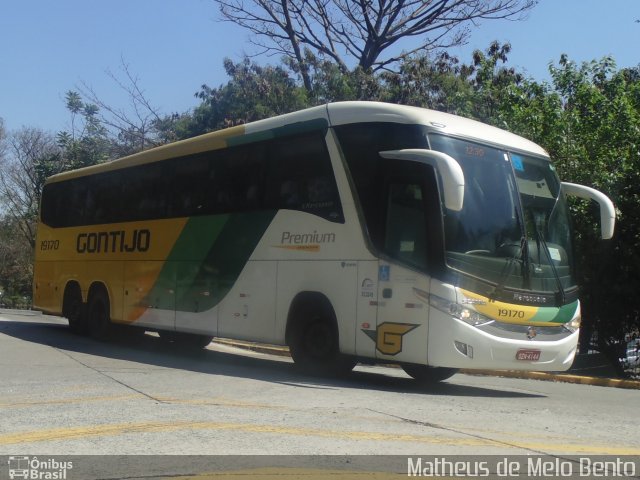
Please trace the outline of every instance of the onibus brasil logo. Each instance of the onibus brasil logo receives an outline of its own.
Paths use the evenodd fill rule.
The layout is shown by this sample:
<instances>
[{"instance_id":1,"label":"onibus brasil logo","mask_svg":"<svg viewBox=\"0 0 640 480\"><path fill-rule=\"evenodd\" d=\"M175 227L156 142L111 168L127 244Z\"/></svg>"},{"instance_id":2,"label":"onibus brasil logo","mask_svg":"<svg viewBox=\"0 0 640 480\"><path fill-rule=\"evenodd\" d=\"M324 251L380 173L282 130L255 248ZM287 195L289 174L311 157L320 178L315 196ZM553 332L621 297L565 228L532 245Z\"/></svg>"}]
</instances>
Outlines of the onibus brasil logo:
<instances>
[{"instance_id":1,"label":"onibus brasil logo","mask_svg":"<svg viewBox=\"0 0 640 480\"><path fill-rule=\"evenodd\" d=\"M9 456L8 460L9 472L9 477L11 480L18 479L43 480L63 480L67 479L67 471L73 469L73 462L69 461L59 461L52 458L41 460L37 457L21 456Z\"/></svg>"}]
</instances>

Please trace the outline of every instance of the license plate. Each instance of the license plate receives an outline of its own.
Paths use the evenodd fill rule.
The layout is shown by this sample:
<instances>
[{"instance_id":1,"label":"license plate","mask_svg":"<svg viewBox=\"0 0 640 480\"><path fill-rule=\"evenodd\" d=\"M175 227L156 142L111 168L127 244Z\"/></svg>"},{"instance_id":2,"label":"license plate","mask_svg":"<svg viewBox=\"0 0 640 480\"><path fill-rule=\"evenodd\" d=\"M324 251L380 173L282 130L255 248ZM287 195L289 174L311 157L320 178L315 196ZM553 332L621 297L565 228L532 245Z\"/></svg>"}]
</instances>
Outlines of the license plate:
<instances>
[{"instance_id":1,"label":"license plate","mask_svg":"<svg viewBox=\"0 0 640 480\"><path fill-rule=\"evenodd\" d=\"M540 350L526 349L522 349L517 351L516 356L516 360L521 361L538 361L540 358L541 352Z\"/></svg>"}]
</instances>

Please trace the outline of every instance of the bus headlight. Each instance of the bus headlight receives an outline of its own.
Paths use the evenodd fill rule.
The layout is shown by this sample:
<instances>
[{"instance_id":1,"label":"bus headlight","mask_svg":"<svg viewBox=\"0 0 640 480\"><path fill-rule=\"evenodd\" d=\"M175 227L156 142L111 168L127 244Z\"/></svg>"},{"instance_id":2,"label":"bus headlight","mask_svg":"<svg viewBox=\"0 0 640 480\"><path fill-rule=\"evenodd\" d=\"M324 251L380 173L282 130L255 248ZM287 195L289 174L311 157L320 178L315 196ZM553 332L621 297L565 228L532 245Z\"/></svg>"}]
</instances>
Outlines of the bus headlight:
<instances>
[{"instance_id":1,"label":"bus headlight","mask_svg":"<svg viewBox=\"0 0 640 480\"><path fill-rule=\"evenodd\" d=\"M568 330L568 331L572 333L576 331L580 328L581 322L581 315L579 311L578 314L571 321L564 324L564 328Z\"/></svg>"},{"instance_id":2,"label":"bus headlight","mask_svg":"<svg viewBox=\"0 0 640 480\"><path fill-rule=\"evenodd\" d=\"M473 326L479 326L494 322L494 319L490 318L456 302L449 301L441 297L434 295L430 295L430 305L442 312L465 322Z\"/></svg>"}]
</instances>

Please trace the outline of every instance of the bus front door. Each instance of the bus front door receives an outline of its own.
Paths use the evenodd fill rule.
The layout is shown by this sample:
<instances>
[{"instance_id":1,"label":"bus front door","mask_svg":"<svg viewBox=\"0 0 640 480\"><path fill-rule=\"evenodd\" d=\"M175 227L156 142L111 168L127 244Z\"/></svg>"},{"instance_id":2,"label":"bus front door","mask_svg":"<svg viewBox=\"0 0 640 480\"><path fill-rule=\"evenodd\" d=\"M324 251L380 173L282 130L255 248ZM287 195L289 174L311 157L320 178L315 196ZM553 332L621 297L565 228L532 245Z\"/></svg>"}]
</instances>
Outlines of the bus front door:
<instances>
[{"instance_id":1,"label":"bus front door","mask_svg":"<svg viewBox=\"0 0 640 480\"><path fill-rule=\"evenodd\" d=\"M376 359L412 363L426 363L427 355L428 302L422 297L428 295L428 279L411 269L381 260L379 264L378 310L376 330Z\"/></svg>"},{"instance_id":2,"label":"bus front door","mask_svg":"<svg viewBox=\"0 0 640 480\"><path fill-rule=\"evenodd\" d=\"M426 187L414 176L402 175L389 178L385 187L385 203L382 209L381 230L379 243L385 257L379 261L378 284L378 309L376 335L376 358L413 363L426 363L427 357L428 300L429 278L425 273L427 262Z\"/></svg>"}]
</instances>

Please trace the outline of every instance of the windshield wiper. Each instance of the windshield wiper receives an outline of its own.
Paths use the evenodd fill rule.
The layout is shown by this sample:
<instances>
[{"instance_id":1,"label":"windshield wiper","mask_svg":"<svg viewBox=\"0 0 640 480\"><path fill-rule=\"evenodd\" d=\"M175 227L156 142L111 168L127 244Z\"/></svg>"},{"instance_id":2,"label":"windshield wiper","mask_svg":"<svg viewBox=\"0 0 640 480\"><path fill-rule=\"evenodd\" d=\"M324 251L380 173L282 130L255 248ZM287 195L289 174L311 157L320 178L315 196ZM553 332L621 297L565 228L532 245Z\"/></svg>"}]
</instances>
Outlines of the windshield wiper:
<instances>
[{"instance_id":1,"label":"windshield wiper","mask_svg":"<svg viewBox=\"0 0 640 480\"><path fill-rule=\"evenodd\" d=\"M489 298L495 301L498 295L503 292L505 284L514 264L518 260L520 261L522 273L524 281L524 288L529 288L529 255L528 242L524 228L524 226L520 219L520 216L517 208L515 208L515 215L517 224L521 233L520 245L515 254L507 259L504 265L497 283L490 295Z\"/></svg>"},{"instance_id":2,"label":"windshield wiper","mask_svg":"<svg viewBox=\"0 0 640 480\"><path fill-rule=\"evenodd\" d=\"M558 292L560 299L560 305L564 305L566 301L566 297L564 289L559 274L555 265L548 246L546 241L544 237L540 231L538 226L536 222L534 222L534 230L536 238L536 243L538 254L538 264L542 265L541 264L540 257L540 244L542 244L544 250L547 257L558 288Z\"/></svg>"}]
</instances>

